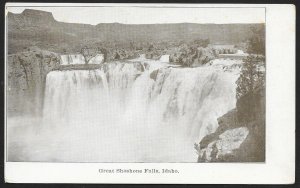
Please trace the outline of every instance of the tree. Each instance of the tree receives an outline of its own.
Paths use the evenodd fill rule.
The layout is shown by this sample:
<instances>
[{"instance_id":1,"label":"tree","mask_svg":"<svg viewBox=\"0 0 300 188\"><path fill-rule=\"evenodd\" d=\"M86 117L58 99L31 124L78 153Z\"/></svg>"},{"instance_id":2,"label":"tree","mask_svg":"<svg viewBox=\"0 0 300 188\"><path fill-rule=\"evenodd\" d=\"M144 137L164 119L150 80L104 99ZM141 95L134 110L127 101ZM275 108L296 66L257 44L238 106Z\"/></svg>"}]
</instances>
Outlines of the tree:
<instances>
[{"instance_id":1,"label":"tree","mask_svg":"<svg viewBox=\"0 0 300 188\"><path fill-rule=\"evenodd\" d=\"M262 27L252 27L251 30L251 36L248 42L247 51L248 53L252 54L256 54L265 55L265 30L264 26L260 26Z\"/></svg>"},{"instance_id":2,"label":"tree","mask_svg":"<svg viewBox=\"0 0 300 188\"><path fill-rule=\"evenodd\" d=\"M108 50L106 48L102 47L103 48L98 48L98 51L101 51L99 52L103 54L103 59L104 57L103 61L106 62L107 62L108 56Z\"/></svg>"},{"instance_id":3,"label":"tree","mask_svg":"<svg viewBox=\"0 0 300 188\"><path fill-rule=\"evenodd\" d=\"M85 47L81 49L81 54L83 55L85 62L85 64L88 64L88 59L89 51L87 47L85 45Z\"/></svg>"},{"instance_id":4,"label":"tree","mask_svg":"<svg viewBox=\"0 0 300 188\"><path fill-rule=\"evenodd\" d=\"M260 87L265 87L265 71L260 69L264 67L264 57L255 55L249 55L244 61L240 76L237 81L236 96L238 100L237 105L238 113L238 117L240 121L248 121L255 120L257 112L256 113L257 106L259 99L259 94L257 89L262 88Z\"/></svg>"},{"instance_id":5,"label":"tree","mask_svg":"<svg viewBox=\"0 0 300 188\"><path fill-rule=\"evenodd\" d=\"M261 85L264 84L265 79L265 75L264 71L260 71L261 68L265 68L265 56L264 58L265 50L265 49L264 26L260 27L252 27L251 30L252 34L250 39L248 41L248 45L247 43L248 48L247 50L250 55L242 61L245 63L243 63L241 73L239 78L237 81L237 99L246 94L253 91L257 85Z\"/></svg>"},{"instance_id":6,"label":"tree","mask_svg":"<svg viewBox=\"0 0 300 188\"><path fill-rule=\"evenodd\" d=\"M243 60L244 61L241 72L240 76L237 81L237 89L236 91L237 99L241 98L245 94L253 92L255 88L259 85L265 84L264 83L264 78L265 80L264 72L260 70L262 66L263 68L265 63L264 60L264 56L250 55L248 57Z\"/></svg>"},{"instance_id":7,"label":"tree","mask_svg":"<svg viewBox=\"0 0 300 188\"><path fill-rule=\"evenodd\" d=\"M237 83L236 95L237 99L239 99L245 96L242 100L238 100L237 104L238 113L239 119L247 121L252 120L256 118L256 105L259 99L256 89L263 87L265 87L265 70L261 70L265 68L265 56L264 58L265 50L264 27L251 28L252 34L249 40L248 39L247 50L249 56L243 60L242 69L239 77L236 83Z\"/></svg>"}]
</instances>

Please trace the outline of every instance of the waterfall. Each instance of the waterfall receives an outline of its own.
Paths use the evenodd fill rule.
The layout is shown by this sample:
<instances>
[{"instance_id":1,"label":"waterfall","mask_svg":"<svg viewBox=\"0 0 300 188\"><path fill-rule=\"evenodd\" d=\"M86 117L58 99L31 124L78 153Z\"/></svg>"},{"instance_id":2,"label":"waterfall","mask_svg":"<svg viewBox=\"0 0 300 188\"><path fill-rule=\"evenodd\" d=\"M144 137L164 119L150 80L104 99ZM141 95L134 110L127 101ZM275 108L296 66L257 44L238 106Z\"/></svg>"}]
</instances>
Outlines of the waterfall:
<instances>
[{"instance_id":1,"label":"waterfall","mask_svg":"<svg viewBox=\"0 0 300 188\"><path fill-rule=\"evenodd\" d=\"M85 64L85 59L83 55L81 54L73 54L71 55L61 55L60 64L62 65L79 64ZM103 63L104 59L103 54L96 54L96 55L89 59L88 64L99 64Z\"/></svg>"},{"instance_id":2,"label":"waterfall","mask_svg":"<svg viewBox=\"0 0 300 188\"><path fill-rule=\"evenodd\" d=\"M97 55L93 57L89 60L88 64L99 64L103 63L104 59L104 58L103 54L97 54Z\"/></svg>"},{"instance_id":3,"label":"waterfall","mask_svg":"<svg viewBox=\"0 0 300 188\"><path fill-rule=\"evenodd\" d=\"M77 64L85 64L85 61L83 55L79 54L75 54L71 55L61 55L61 59L60 64L62 65Z\"/></svg>"},{"instance_id":4,"label":"waterfall","mask_svg":"<svg viewBox=\"0 0 300 188\"><path fill-rule=\"evenodd\" d=\"M31 161L47 161L52 160L65 162L197 162L197 157L193 145L206 135L215 131L218 126L217 118L234 108L236 101L235 97L236 81L239 75L239 68L231 62L216 62L206 66L195 68L172 67L170 64L151 60L103 63L100 69L92 70L52 71L47 75L45 93L43 116L43 120L37 134L28 141L28 151L38 151L30 156Z\"/></svg>"},{"instance_id":5,"label":"waterfall","mask_svg":"<svg viewBox=\"0 0 300 188\"><path fill-rule=\"evenodd\" d=\"M162 55L160 59L161 62L169 62L169 56L171 55Z\"/></svg>"}]
</instances>

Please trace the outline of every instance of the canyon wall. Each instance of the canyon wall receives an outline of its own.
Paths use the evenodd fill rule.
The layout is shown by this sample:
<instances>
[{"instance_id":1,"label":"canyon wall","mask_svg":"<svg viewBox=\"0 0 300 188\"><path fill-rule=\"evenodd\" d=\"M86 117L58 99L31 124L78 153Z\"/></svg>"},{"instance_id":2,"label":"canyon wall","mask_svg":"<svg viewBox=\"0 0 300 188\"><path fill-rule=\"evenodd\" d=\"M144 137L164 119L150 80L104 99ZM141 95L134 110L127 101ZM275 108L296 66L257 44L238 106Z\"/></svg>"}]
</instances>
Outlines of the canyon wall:
<instances>
[{"instance_id":1,"label":"canyon wall","mask_svg":"<svg viewBox=\"0 0 300 188\"><path fill-rule=\"evenodd\" d=\"M115 23L102 23L97 25L66 23L56 20L50 12L27 9L19 14L8 12L7 16L8 44L8 53L11 54L22 51L31 46L36 46L42 49L62 53L65 51L68 53L75 53L83 47L93 45L98 46L99 43L116 48L116 46L130 48L134 47L140 49L148 43L176 42L185 41L192 41L200 39L209 39L211 43L238 44L247 41L252 34L252 28L261 29L264 33L264 24L203 24L187 23L165 24L143 24L139 25ZM225 37L223 33L227 33Z\"/></svg>"},{"instance_id":2,"label":"canyon wall","mask_svg":"<svg viewBox=\"0 0 300 188\"><path fill-rule=\"evenodd\" d=\"M36 49L31 51L10 55L7 58L7 99L8 107L7 111L9 115L23 115L28 113L36 115L40 114L42 107L43 94L44 90L46 77L47 73L59 65L60 60L58 55L52 52Z\"/></svg>"}]
</instances>

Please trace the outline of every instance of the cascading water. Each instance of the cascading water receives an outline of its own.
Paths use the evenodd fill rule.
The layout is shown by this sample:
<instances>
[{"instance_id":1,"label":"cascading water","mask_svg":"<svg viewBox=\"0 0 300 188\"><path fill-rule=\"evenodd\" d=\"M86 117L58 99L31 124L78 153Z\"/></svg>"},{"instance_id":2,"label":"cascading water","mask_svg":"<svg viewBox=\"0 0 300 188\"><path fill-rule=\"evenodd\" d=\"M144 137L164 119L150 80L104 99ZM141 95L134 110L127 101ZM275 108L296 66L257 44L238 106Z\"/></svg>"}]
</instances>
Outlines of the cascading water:
<instances>
[{"instance_id":1,"label":"cascading water","mask_svg":"<svg viewBox=\"0 0 300 188\"><path fill-rule=\"evenodd\" d=\"M42 125L35 137L28 141L28 146L36 152L30 156L30 160L35 161L101 162L197 162L197 156L193 148L194 144L199 142L204 136L215 131L218 125L216 119L235 107L235 82L239 75L239 66L232 66L238 62L231 63L219 61L206 66L195 68L183 68L170 65L161 61L155 61L138 59L138 61L106 63L102 64L100 69L94 70L52 71L47 75Z\"/></svg>"},{"instance_id":2,"label":"cascading water","mask_svg":"<svg viewBox=\"0 0 300 188\"><path fill-rule=\"evenodd\" d=\"M100 64L104 62L104 58L103 54L97 54L97 55L93 57L89 60L88 64Z\"/></svg>"},{"instance_id":3,"label":"cascading water","mask_svg":"<svg viewBox=\"0 0 300 188\"><path fill-rule=\"evenodd\" d=\"M63 65L80 64L85 64L85 59L83 55L81 54L73 54L71 55L61 55L60 64ZM96 54L95 56L88 60L88 64L99 64L103 63L104 59L103 54Z\"/></svg>"},{"instance_id":4,"label":"cascading water","mask_svg":"<svg viewBox=\"0 0 300 188\"><path fill-rule=\"evenodd\" d=\"M160 59L161 62L169 62L169 55L162 55Z\"/></svg>"},{"instance_id":5,"label":"cascading water","mask_svg":"<svg viewBox=\"0 0 300 188\"><path fill-rule=\"evenodd\" d=\"M76 54L72 55L61 55L61 59L60 64L62 65L77 64L84 64L85 62L83 55L79 54Z\"/></svg>"}]
</instances>

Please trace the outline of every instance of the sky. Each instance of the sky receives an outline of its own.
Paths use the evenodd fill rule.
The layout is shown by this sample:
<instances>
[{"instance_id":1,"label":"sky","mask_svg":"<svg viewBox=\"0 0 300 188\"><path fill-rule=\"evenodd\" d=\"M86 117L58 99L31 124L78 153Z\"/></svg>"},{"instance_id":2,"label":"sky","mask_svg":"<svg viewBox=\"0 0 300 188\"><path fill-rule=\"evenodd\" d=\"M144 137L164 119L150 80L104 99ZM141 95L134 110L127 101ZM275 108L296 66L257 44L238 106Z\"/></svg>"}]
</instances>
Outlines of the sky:
<instances>
[{"instance_id":1,"label":"sky","mask_svg":"<svg viewBox=\"0 0 300 188\"><path fill-rule=\"evenodd\" d=\"M8 6L6 13L9 11L15 13L20 13L25 9L34 9L47 11L52 13L54 17L57 21L72 23L82 23L95 25L101 23L113 23L115 22L127 24L143 24L166 23L181 23L185 22L194 23L213 23L217 24L232 23L265 23L265 8L201 8L197 7L187 8L170 8L136 7L129 6L97 7L26 7L22 6L20 7Z\"/></svg>"}]
</instances>

